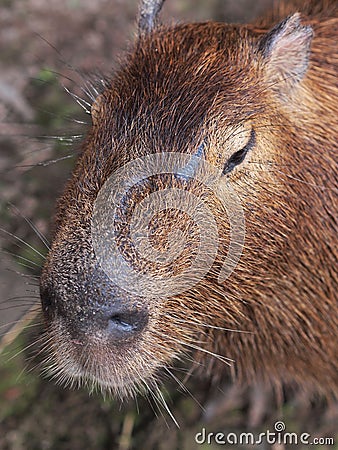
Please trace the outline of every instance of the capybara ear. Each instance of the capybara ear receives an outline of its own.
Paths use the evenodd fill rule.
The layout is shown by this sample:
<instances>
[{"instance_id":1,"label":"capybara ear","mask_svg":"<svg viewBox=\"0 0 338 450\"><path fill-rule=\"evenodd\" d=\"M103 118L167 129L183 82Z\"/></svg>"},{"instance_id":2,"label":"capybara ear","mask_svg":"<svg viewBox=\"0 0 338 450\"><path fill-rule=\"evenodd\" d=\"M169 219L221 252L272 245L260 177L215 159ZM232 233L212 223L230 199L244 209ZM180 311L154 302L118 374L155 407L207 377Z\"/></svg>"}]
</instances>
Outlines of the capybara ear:
<instances>
[{"instance_id":1,"label":"capybara ear","mask_svg":"<svg viewBox=\"0 0 338 450\"><path fill-rule=\"evenodd\" d=\"M295 13L284 20L277 25L270 31L262 37L259 43L259 50L266 62L267 75L272 89L278 93L281 98L287 98L292 91L304 77L307 71L309 64L310 49L313 36L313 30L311 26L305 26L300 23L300 13Z\"/></svg>"}]
</instances>

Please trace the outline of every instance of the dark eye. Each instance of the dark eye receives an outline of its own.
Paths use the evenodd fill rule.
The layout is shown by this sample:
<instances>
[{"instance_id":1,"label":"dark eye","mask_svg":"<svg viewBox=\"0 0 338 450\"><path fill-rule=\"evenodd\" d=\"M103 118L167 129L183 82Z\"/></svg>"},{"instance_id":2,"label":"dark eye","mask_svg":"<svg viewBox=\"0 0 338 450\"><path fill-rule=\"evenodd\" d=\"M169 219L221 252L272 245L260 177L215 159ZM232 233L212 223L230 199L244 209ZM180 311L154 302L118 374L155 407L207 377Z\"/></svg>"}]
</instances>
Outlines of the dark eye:
<instances>
[{"instance_id":1,"label":"dark eye","mask_svg":"<svg viewBox=\"0 0 338 450\"><path fill-rule=\"evenodd\" d=\"M223 169L223 173L224 175L232 171L235 167L243 162L248 152L254 147L256 140L256 135L254 129L252 128L249 140L245 146L240 150L234 153L226 162Z\"/></svg>"}]
</instances>

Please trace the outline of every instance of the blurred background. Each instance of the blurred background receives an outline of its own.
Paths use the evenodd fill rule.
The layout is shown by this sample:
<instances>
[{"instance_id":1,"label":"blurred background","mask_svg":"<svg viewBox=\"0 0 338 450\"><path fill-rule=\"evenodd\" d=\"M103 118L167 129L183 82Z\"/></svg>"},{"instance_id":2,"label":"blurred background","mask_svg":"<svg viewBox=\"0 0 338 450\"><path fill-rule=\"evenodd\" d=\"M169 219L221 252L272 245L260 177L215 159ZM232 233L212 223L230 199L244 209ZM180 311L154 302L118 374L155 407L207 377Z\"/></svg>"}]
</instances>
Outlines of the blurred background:
<instances>
[{"instance_id":1,"label":"blurred background","mask_svg":"<svg viewBox=\"0 0 338 450\"><path fill-rule=\"evenodd\" d=\"M90 118L76 101L76 96L84 98L83 89L90 73L112 74L123 52L131 46L136 34L137 0L62 0L51 2L40 0L0 0L0 228L0 246L3 250L0 261L0 336L31 307L38 304L37 278L46 249L35 228L48 238L55 201L71 171L83 135ZM149 399L140 399L122 405L114 400L104 400L100 395L60 388L40 376L34 343L39 327L34 325L27 328L0 356L0 450L85 449L151 449L170 450L174 449L217 448L212 445L196 445L194 437L204 426L210 431L265 431L272 428L275 421L283 417L288 431L307 432L323 437L337 434L337 405L326 406L319 398L316 402L299 392L287 392L277 407L270 391L261 386L253 390L240 390L229 385L211 387L207 381L191 379L187 385L191 393L181 392L177 385L167 383L166 399L181 428L176 427L166 412L161 413ZM232 22L246 22L258 16L271 6L272 0L167 0L161 17L165 23L213 20ZM337 446L311 446L318 449L338 448ZM253 448L248 446L234 445L230 448ZM281 450L285 447L274 445L273 450Z\"/></svg>"}]
</instances>

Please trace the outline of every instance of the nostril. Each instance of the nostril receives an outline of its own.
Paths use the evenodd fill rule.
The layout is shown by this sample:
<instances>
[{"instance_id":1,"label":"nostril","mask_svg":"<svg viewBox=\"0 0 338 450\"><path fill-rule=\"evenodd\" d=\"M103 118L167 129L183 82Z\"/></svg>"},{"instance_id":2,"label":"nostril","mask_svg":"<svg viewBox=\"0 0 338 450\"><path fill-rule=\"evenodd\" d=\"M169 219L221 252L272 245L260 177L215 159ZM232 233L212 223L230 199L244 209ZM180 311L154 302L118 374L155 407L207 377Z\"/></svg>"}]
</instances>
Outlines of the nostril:
<instances>
[{"instance_id":1,"label":"nostril","mask_svg":"<svg viewBox=\"0 0 338 450\"><path fill-rule=\"evenodd\" d=\"M107 324L107 330L110 336L111 337L117 340L127 339L142 331L148 323L148 315L147 311L143 310L129 310L127 311L114 311L113 313L110 311Z\"/></svg>"},{"instance_id":2,"label":"nostril","mask_svg":"<svg viewBox=\"0 0 338 450\"><path fill-rule=\"evenodd\" d=\"M134 323L130 315L120 314L114 314L109 318L108 323L108 328L117 329L115 330L119 329L122 331L126 332L130 332L137 328L137 323Z\"/></svg>"}]
</instances>

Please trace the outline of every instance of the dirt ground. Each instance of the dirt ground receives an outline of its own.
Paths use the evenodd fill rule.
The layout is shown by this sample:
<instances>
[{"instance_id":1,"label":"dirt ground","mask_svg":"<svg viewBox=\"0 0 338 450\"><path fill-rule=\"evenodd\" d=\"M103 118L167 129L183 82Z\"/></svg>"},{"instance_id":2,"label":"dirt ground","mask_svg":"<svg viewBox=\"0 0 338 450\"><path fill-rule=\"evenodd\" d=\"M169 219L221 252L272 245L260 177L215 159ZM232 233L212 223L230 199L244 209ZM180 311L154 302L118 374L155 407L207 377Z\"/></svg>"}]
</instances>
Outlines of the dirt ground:
<instances>
[{"instance_id":1,"label":"dirt ground","mask_svg":"<svg viewBox=\"0 0 338 450\"><path fill-rule=\"evenodd\" d=\"M27 221L31 221L44 235L49 236L49 224L55 202L72 168L88 117L64 88L82 97L82 88L89 72L110 74L118 64L119 57L135 38L136 0L60 0L53 2L38 0L0 0L0 225L5 231L0 234L0 245L6 252L0 261L0 335L31 306L38 303L37 277L43 259L32 247L42 254L46 254L46 248ZM38 369L39 357L31 358L35 351L31 347L37 327L27 329L0 357L0 450L14 450L151 449L168 450L217 449L219 444L197 444L194 436L204 428L211 432L259 432L273 429L276 420L284 420L288 432L307 432L316 437L336 437L335 445L311 445L313 449L338 449L338 405L327 405L320 399L310 399L301 393L288 391L277 407L269 392L259 385L256 390L239 390L230 385L210 386L207 381L193 379L187 384L191 394L184 393L173 384L167 382L165 395L180 428L176 427L167 412L160 413L150 399L142 398L124 404L102 397L98 394L64 389L41 377ZM246 21L258 15L271 5L272 0L167 0L162 17L167 22L198 20ZM283 450L284 446L264 444L255 446L233 444L222 448L251 448ZM307 449L308 445L300 445L286 448ZM12 233L21 239L14 238L7 233Z\"/></svg>"}]
</instances>

